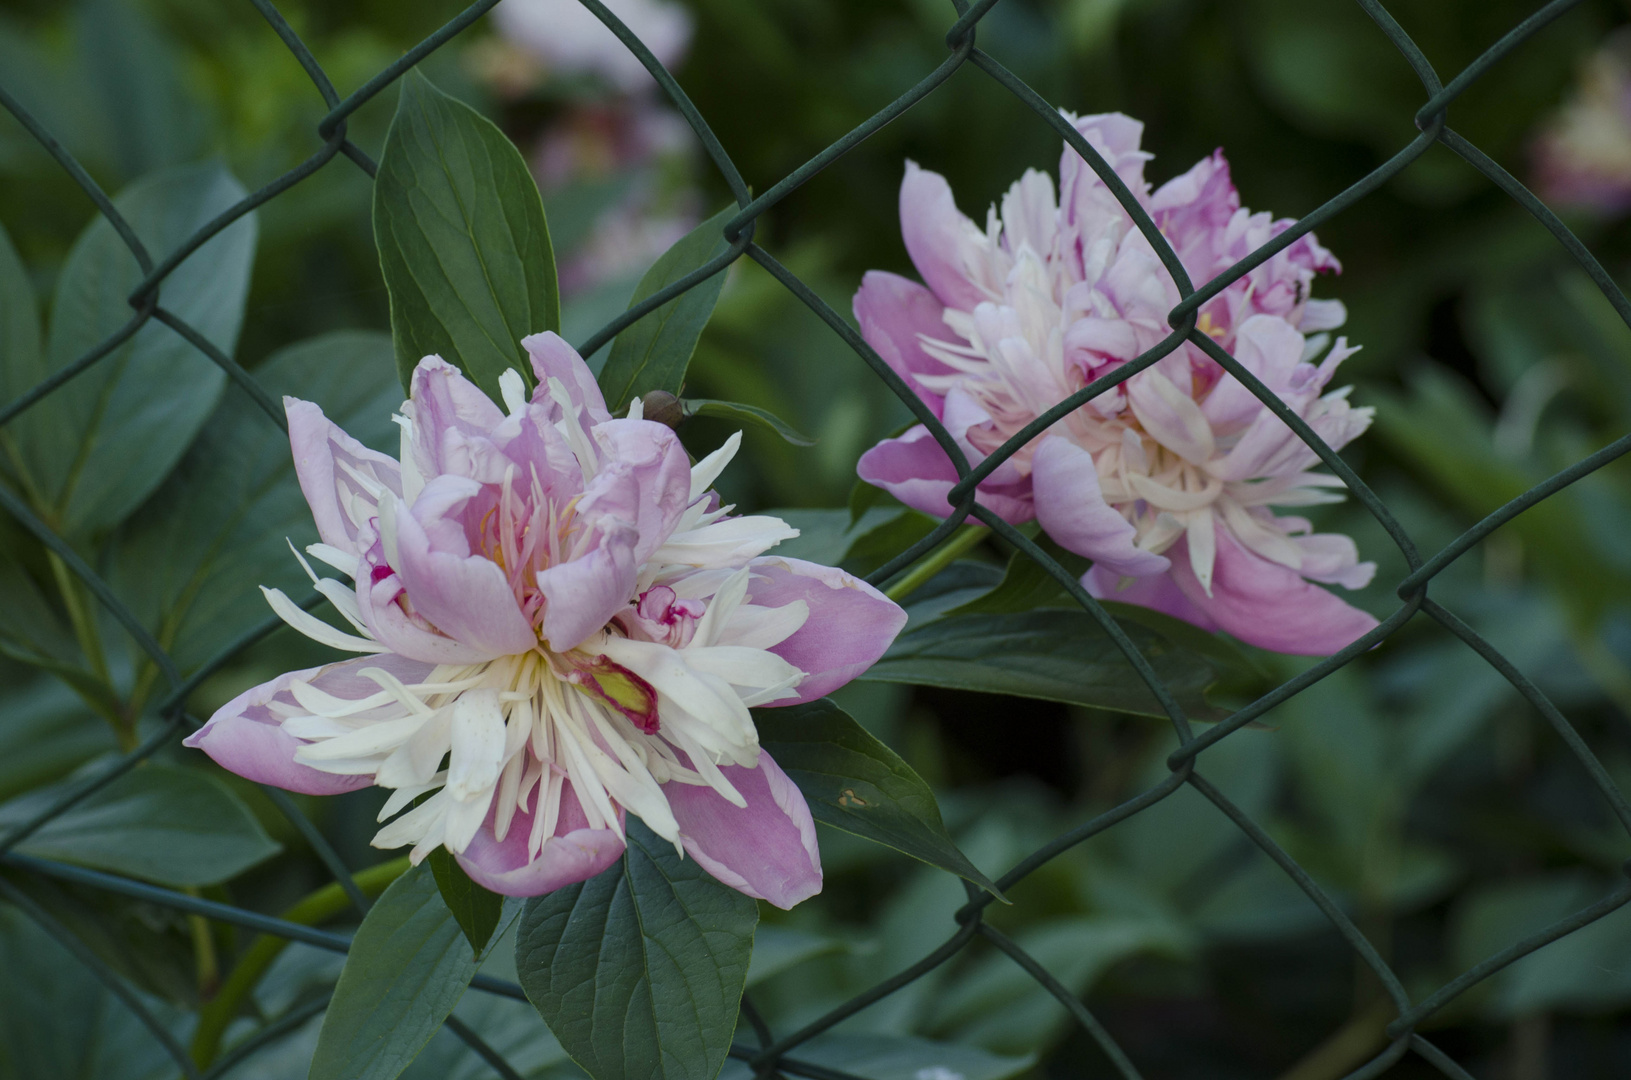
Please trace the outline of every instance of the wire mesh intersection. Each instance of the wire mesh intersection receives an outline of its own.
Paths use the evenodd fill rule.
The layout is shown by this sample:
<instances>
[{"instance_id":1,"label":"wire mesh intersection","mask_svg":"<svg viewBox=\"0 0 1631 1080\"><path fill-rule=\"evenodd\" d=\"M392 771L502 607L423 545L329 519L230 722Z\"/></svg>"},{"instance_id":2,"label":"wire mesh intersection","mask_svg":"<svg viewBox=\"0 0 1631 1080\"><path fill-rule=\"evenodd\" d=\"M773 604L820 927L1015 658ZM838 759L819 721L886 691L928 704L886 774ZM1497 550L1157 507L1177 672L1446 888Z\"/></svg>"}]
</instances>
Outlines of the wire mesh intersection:
<instances>
[{"instance_id":1,"label":"wire mesh intersection","mask_svg":"<svg viewBox=\"0 0 1631 1080\"><path fill-rule=\"evenodd\" d=\"M1631 806L1569 720L1526 675L1475 630L1427 595L1432 579L1490 534L1530 508L1631 450L1630 433L1510 501L1425 560L1384 503L1302 419L1195 324L1200 306L1258 265L1386 183L1438 142L1450 149L1525 209L1559 241L1631 328L1631 302L1577 237L1532 192L1448 125L1448 107L1477 79L1580 0L1557 0L1542 6L1446 83L1379 0L1356 1L1414 70L1426 97L1413 119L1419 133L1385 162L1214 279L1194 286L1173 249L1115 172L1057 110L975 42L979 23L999 0L953 0L957 17L946 32L947 58L907 91L755 198L729 155L684 91L644 44L599 0L581 0L641 61L692 128L740 207L722 229L729 250L624 312L580 344L587 357L640 317L747 256L765 269L821 318L925 425L958 470L946 520L869 577L881 585L933 550L972 517L1042 566L1109 635L1164 709L1181 745L1168 757L1169 776L1147 790L1056 838L1020 861L997 882L1005 891L1054 857L1190 786L1208 800L1295 882L1377 978L1397 1015L1386 1029L1390 1044L1349 1079L1377 1077L1411 1051L1451 1078L1469 1075L1415 1029L1456 997L1520 958L1631 903L1631 881L1589 906L1498 952L1417 1002L1355 923L1286 851L1199 772L1202 752L1385 640L1420 613L1442 626L1498 671L1562 739L1630 835ZM757 218L936 89L966 64L983 72L1053 128L1107 186L1161 259L1182 299L1167 316L1172 332L1155 347L1058 403L973 468L943 425L849 323L752 238ZM974 500L978 483L1056 421L1187 343L1202 349L1296 432L1388 533L1410 567L1397 589L1399 607L1365 636L1199 734L1121 627L1069 572L1026 536ZM132 318L91 350L0 409L3 425L110 354L151 320L167 326L219 367L277 426L287 428L281 409L252 376L161 303L164 280L210 238L343 155L372 179L376 163L346 136L347 117L492 8L498 0L478 0L344 99L271 0L250 0L307 74L329 110L315 128L321 144L306 160L237 202L156 262L105 193L66 149L1 85L0 103L42 145L112 226L142 270L142 280L129 296ZM71 546L15 495L0 487L0 507L58 556L155 664L167 687L157 733L0 838L0 861L15 870L63 878L288 940L344 952L346 937L108 874L13 853L16 845L55 817L131 770L197 721L185 713L185 700L207 677L282 624L274 617L230 644L186 679L140 621ZM972 887L949 938L921 960L793 1033L777 1038L746 998L742 1010L759 1045L731 1049L761 1077L784 1073L824 1080L849 1080L845 1073L789 1057L804 1043L952 959L977 938L988 940L1054 996L1124 1078L1139 1078L1138 1069L1081 1001L1019 945L982 919L991 896ZM270 1025L202 1071L121 978L22 892L0 879L0 892L58 939L144 1022L190 1079L221 1077L257 1049L315 1016L327 1002L317 1001ZM361 913L369 903L329 844L280 791L273 800L311 845ZM453 1017L447 1026L503 1077L519 1074L475 1032ZM521 998L520 987L480 975L473 985L487 992Z\"/></svg>"}]
</instances>

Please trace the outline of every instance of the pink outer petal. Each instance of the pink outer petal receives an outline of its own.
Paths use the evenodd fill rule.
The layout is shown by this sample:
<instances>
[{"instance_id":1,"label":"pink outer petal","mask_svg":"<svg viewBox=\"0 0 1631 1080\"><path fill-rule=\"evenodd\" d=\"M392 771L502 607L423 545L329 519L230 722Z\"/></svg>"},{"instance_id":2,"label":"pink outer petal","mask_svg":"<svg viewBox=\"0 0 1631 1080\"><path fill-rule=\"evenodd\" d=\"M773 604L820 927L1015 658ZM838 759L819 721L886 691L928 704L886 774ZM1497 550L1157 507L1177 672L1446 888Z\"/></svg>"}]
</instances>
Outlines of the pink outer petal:
<instances>
[{"instance_id":1,"label":"pink outer petal","mask_svg":"<svg viewBox=\"0 0 1631 1080\"><path fill-rule=\"evenodd\" d=\"M907 613L873 587L839 569L797 559L770 556L754 559L747 600L756 606L776 608L801 600L809 606L809 617L800 629L769 650L808 674L796 688L798 697L768 703L772 706L792 705L818 699L857 677L881 657L906 623Z\"/></svg>"},{"instance_id":2,"label":"pink outer petal","mask_svg":"<svg viewBox=\"0 0 1631 1080\"><path fill-rule=\"evenodd\" d=\"M516 812L503 842L494 838L492 813L462 854L455 855L458 863L473 880L491 891L508 896L538 896L597 875L615 863L626 848L616 832L609 829L591 829L569 781L563 791L559 819L554 835L546 839L537 858L528 862L527 851L534 815L524 811Z\"/></svg>"},{"instance_id":3,"label":"pink outer petal","mask_svg":"<svg viewBox=\"0 0 1631 1080\"><path fill-rule=\"evenodd\" d=\"M334 795L370 786L374 780L368 775L347 776L323 772L294 761L295 752L306 742L285 733L266 705L275 698L292 706L296 701L288 690L292 683L306 682L336 697L356 699L372 695L380 689L374 682L355 676L360 668L380 667L406 682L421 682L429 673L432 666L392 654L381 654L284 674L242 693L217 710L205 726L185 740L184 745L202 750L222 767L253 781L308 795Z\"/></svg>"},{"instance_id":4,"label":"pink outer petal","mask_svg":"<svg viewBox=\"0 0 1631 1080\"><path fill-rule=\"evenodd\" d=\"M1296 571L1248 552L1224 529L1218 529L1211 596L1207 595L1194 574L1182 541L1172 549L1172 576L1191 602L1207 614L1223 630L1252 645L1287 654L1321 656L1335 653L1375 627L1379 621L1302 577Z\"/></svg>"},{"instance_id":5,"label":"pink outer petal","mask_svg":"<svg viewBox=\"0 0 1631 1080\"><path fill-rule=\"evenodd\" d=\"M394 459L367 448L329 421L317 404L286 396L284 402L294 463L299 482L323 542L342 551L357 553L356 538L358 531L341 508L338 491L343 486L352 494L362 494L362 489L337 464L337 457L353 466L367 465L395 492L400 494L400 466Z\"/></svg>"},{"instance_id":6,"label":"pink outer petal","mask_svg":"<svg viewBox=\"0 0 1631 1080\"><path fill-rule=\"evenodd\" d=\"M929 407L937 418L942 415L943 396L921 386L915 377L920 374L945 375L952 370L923 350L919 335L945 340L954 337L942 319L944 305L925 287L895 274L879 271L868 271L853 301L853 310L863 337Z\"/></svg>"},{"instance_id":7,"label":"pink outer petal","mask_svg":"<svg viewBox=\"0 0 1631 1080\"><path fill-rule=\"evenodd\" d=\"M907 251L926 284L946 306L969 310L988 298L967 276L960 254L965 234L979 232L972 222L958 211L949 184L940 174L922 169L914 162L908 161L899 199L902 236Z\"/></svg>"},{"instance_id":8,"label":"pink outer petal","mask_svg":"<svg viewBox=\"0 0 1631 1080\"><path fill-rule=\"evenodd\" d=\"M601 391L586 364L573 347L553 331L524 337L520 343L529 353L538 385L534 393L534 401L550 401L546 380L552 377L560 380L574 403L584 406L592 422L603 422L611 416ZM613 404L626 411L628 402Z\"/></svg>"},{"instance_id":9,"label":"pink outer petal","mask_svg":"<svg viewBox=\"0 0 1631 1080\"><path fill-rule=\"evenodd\" d=\"M519 608L514 593L502 569L486 558L433 550L425 529L399 500L397 517L400 566L395 566L413 607L439 630L485 659L530 651L538 642L531 626Z\"/></svg>"},{"instance_id":10,"label":"pink outer petal","mask_svg":"<svg viewBox=\"0 0 1631 1080\"><path fill-rule=\"evenodd\" d=\"M681 840L687 853L719 881L745 894L787 910L821 891L822 875L813 819L801 792L763 750L756 768L725 766L720 769L747 801L747 806L739 809L709 787L668 783L662 788L681 830Z\"/></svg>"},{"instance_id":11,"label":"pink outer petal","mask_svg":"<svg viewBox=\"0 0 1631 1080\"><path fill-rule=\"evenodd\" d=\"M858 476L864 481L887 491L909 507L936 517L946 517L951 509L947 496L957 480L955 469L943 450L924 426L918 425L896 438L883 440L862 455L857 466ZM982 483L977 494L977 501L1010 522L1018 523L1030 520L1033 515L1028 481L994 488Z\"/></svg>"},{"instance_id":12,"label":"pink outer petal","mask_svg":"<svg viewBox=\"0 0 1631 1080\"><path fill-rule=\"evenodd\" d=\"M1103 499L1092 455L1066 438L1051 436L1044 438L1032 458L1032 479L1037 519L1049 536L1063 547L1119 574L1137 577L1161 573L1169 567L1167 558L1139 549L1135 544L1137 529Z\"/></svg>"},{"instance_id":13,"label":"pink outer petal","mask_svg":"<svg viewBox=\"0 0 1631 1080\"><path fill-rule=\"evenodd\" d=\"M1081 579L1084 587L1094 598L1141 606L1181 619L1207 631L1216 631L1219 627L1206 613L1192 603L1175 582L1170 572L1138 578L1125 578L1103 566L1095 565ZM1181 539L1178 546L1169 550L1171 557L1188 559Z\"/></svg>"}]
</instances>

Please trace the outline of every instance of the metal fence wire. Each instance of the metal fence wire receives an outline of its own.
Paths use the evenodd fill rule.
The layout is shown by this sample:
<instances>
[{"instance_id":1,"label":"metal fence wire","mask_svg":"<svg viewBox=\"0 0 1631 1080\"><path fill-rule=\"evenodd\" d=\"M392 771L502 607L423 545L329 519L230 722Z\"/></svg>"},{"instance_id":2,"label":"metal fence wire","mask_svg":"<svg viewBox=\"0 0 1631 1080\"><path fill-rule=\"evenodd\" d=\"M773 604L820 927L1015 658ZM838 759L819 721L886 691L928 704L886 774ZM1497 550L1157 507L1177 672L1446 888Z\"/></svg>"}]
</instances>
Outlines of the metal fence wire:
<instances>
[{"instance_id":1,"label":"metal fence wire","mask_svg":"<svg viewBox=\"0 0 1631 1080\"><path fill-rule=\"evenodd\" d=\"M1426 559L1382 501L1307 424L1195 324L1198 308L1243 275L1380 187L1439 142L1452 150L1535 217L1565 247L1631 328L1631 302L1582 243L1540 199L1448 124L1448 108L1473 82L1580 0L1552 0L1506 34L1446 84L1379 0L1356 1L1413 68L1427 97L1412 119L1420 133L1389 160L1214 279L1196 288L1170 245L1112 168L1049 103L975 43L978 24L999 0L952 0L957 16L945 35L949 56L905 93L756 198L687 94L632 32L598 0L580 0L642 61L693 129L741 207L722 230L730 250L622 314L578 346L587 357L644 314L746 257L761 265L821 318L930 430L960 474L945 522L870 576L881 584L943 543L971 517L1046 568L1115 642L1167 713L1182 745L1168 757L1169 776L1143 793L1055 838L1014 866L997 883L1004 891L1067 849L1147 809L1187 784L1209 800L1297 884L1375 975L1396 1011L1384 1050L1350 1075L1350 1080L1379 1076L1412 1051L1450 1078L1471 1076L1415 1029L1463 992L1509 965L1631 902L1630 880L1595 903L1478 963L1421 1000L1413 1000L1391 968L1343 910L1255 821L1206 780L1198 763L1204 751L1384 640L1420 614L1439 623L1502 674L1565 743L1630 835L1631 806L1570 722L1532 681L1480 634L1428 595L1433 578L1497 529L1538 503L1631 450L1628 434L1507 503ZM936 89L966 64L982 71L1058 132L1106 184L1158 254L1183 298L1167 316L1171 331L1157 346L1061 401L972 469L949 433L851 325L752 238L757 217ZM1025 535L975 501L975 485L1050 425L1187 342L1204 351L1298 433L1387 531L1407 560L1410 572L1397 584L1398 609L1363 637L1200 734L1125 633L1076 579ZM107 356L152 319L167 325L216 364L282 428L283 411L250 374L162 304L164 279L212 236L343 155L372 178L376 163L346 137L347 117L493 8L498 0L477 1L344 99L271 0L250 0L304 69L330 109L315 131L322 144L311 156L225 211L173 251L154 258L89 174L2 85L0 102L45 147L115 229L141 268L144 278L130 295L131 318L99 345L0 410L1 426ZM50 820L127 772L199 721L185 713L185 700L206 678L281 624L274 618L232 643L187 679L97 573L15 495L0 486L0 506L60 558L154 661L169 687L157 710L165 723L150 739L0 839L0 860L13 869L56 877L320 948L345 952L347 937L105 873L17 854L11 849ZM742 1013L758 1045L730 1049L761 1077L779 1072L825 1080L850 1080L846 1073L798 1060L799 1046L949 961L978 937L991 942L1056 997L1125 1078L1141 1073L1084 1004L1038 961L981 917L992 897L972 887L947 941L921 960L800 1029L777 1038L745 998ZM123 979L21 890L0 878L0 891L67 948L150 1029L190 1080L223 1076L255 1050L315 1016L326 1003L317 1001L264 1028L203 1072ZM325 839L282 791L267 792L314 849L360 911L370 903ZM520 1075L470 1028L452 1016L445 1024L507 1080ZM523 999L516 985L478 974L478 990Z\"/></svg>"}]
</instances>

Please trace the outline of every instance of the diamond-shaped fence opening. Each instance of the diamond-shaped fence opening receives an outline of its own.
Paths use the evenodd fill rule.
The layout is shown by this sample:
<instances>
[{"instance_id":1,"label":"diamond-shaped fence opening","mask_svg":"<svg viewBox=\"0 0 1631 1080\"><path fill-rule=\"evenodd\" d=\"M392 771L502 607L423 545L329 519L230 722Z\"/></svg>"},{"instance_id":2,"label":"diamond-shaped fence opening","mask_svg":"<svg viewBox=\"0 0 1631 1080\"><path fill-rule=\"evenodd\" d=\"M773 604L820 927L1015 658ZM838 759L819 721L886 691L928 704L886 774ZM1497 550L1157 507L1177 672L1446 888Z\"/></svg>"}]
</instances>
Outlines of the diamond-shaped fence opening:
<instances>
[{"instance_id":1,"label":"diamond-shaped fence opening","mask_svg":"<svg viewBox=\"0 0 1631 1080\"><path fill-rule=\"evenodd\" d=\"M888 581L943 543L971 517L1045 568L1111 637L1166 712L1179 740L1164 781L1063 834L1014 865L997 883L1005 891L1059 854L1158 803L1186 784L1204 796L1305 893L1379 981L1394 1011L1385 1050L1350 1076L1375 1077L1412 1052L1452 1078L1469 1075L1416 1029L1455 998L1520 958L1588 925L1631 901L1631 881L1601 900L1492 955L1420 1000L1413 999L1381 955L1345 912L1282 847L1203 775L1205 751L1424 615L1441 625L1501 674L1567 746L1622 825L1631 833L1631 806L1574 727L1540 689L1486 639L1428 595L1434 577L1511 519L1631 450L1628 434L1510 501L1426 559L1384 503L1302 419L1196 325L1198 308L1242 276L1386 183L1438 142L1453 151L1545 226L1631 327L1631 303L1582 243L1541 200L1449 125L1449 108L1460 94L1579 0L1554 0L1520 23L1446 83L1378 0L1356 1L1417 74L1425 99L1413 118L1420 133L1384 163L1220 275L1196 287L1172 248L1117 174L1058 111L976 42L979 23L999 0L953 0L957 15L946 31L947 58L905 93L755 198L708 123L647 47L598 0L581 0L643 63L697 135L740 207L722 229L729 250L625 312L578 345L586 357L647 312L747 257L758 263L821 318L924 424L955 464L959 477L945 522L869 576L875 585ZM1061 401L972 468L948 431L853 327L754 239L754 222L807 181L930 94L966 64L986 74L1064 139L1108 187L1156 252L1183 298L1167 315L1171 332L1160 344ZM1048 426L1187 343L1197 346L1249 389L1323 460L1396 542L1410 569L1396 587L1400 606L1371 632L1199 734L1120 626L1071 574L1028 537L975 501L975 486ZM345 98L270 0L250 0L308 75L329 109L316 128L317 147L309 158L221 213L172 252L149 252L95 181L2 84L0 103L40 142L106 218L139 264L144 279L131 293L129 322L75 361L0 409L2 426L107 356L151 321L162 323L213 362L281 428L284 413L252 376L164 304L164 280L212 236L343 156L372 178L376 164L346 136L347 118L425 58L482 17L498 0L477 1ZM17 845L59 815L138 765L199 721L185 713L186 699L213 673L282 624L275 617L227 645L186 680L151 634L91 567L19 497L0 486L0 506L62 561L157 666L168 692L154 710L165 722L153 737L0 838L0 861L17 870L75 882L250 930L338 952L347 950L348 938L130 879L13 852ZM944 943L913 965L798 1030L777 1036L744 998L743 1013L759 1044L730 1050L762 1076L778 1073L839 1080L848 1074L798 1060L799 1046L949 961L978 938L984 938L1048 990L1126 1078L1140 1071L1072 991L983 916L992 897L972 887ZM0 878L0 891L86 965L159 1038L186 1077L222 1076L256 1049L316 1015L323 1001L303 1007L264 1029L203 1072L122 978L24 892ZM266 792L323 861L360 912L370 903L332 848L282 791ZM504 1077L517 1073L468 1026L451 1017L446 1025ZM478 974L473 986L488 993L524 998L516 985Z\"/></svg>"}]
</instances>

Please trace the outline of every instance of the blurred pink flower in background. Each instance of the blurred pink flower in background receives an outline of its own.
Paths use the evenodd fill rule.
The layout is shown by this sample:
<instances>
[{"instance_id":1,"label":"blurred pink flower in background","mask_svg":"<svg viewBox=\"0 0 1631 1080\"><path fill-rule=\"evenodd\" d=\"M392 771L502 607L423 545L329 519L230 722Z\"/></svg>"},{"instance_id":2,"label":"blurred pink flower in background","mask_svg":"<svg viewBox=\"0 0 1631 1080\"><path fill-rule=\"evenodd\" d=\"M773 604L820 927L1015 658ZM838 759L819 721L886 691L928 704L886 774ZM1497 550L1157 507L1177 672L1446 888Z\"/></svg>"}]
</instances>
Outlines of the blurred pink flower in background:
<instances>
[{"instance_id":1,"label":"blurred pink flower in background","mask_svg":"<svg viewBox=\"0 0 1631 1080\"><path fill-rule=\"evenodd\" d=\"M1362 588L1375 572L1346 535L1314 533L1308 520L1274 511L1338 500L1340 480L1313 470L1319 459L1264 405L1195 346L1187 344L1068 416L999 466L978 489L979 502L1013 523L1035 518L1058 544L1095 562L1083 582L1096 595L1145 605L1276 651L1316 655L1337 651L1377 622L1313 582ZM934 411L974 465L1050 406L1158 343L1169 331L1165 317L1180 295L1150 245L1096 174L1067 146L1057 196L1051 176L1031 170L989 211L984 229L959 213L946 180L909 162L900 200L904 244L927 287L886 272L867 273L853 306L864 336ZM1369 427L1371 409L1350 407L1346 390L1324 392L1337 367L1355 349L1322 333L1345 321L1342 304L1309 298L1315 274L1340 268L1311 235L1303 237L1204 304L1197 323L1333 446L1339 448ZM1220 150L1154 191L1143 177L1142 125L1124 115L1069 117L1148 211L1198 286L1292 224L1243 209ZM944 517L956 471L921 424L863 454L858 474L919 510Z\"/></svg>"},{"instance_id":2,"label":"blurred pink flower in background","mask_svg":"<svg viewBox=\"0 0 1631 1080\"><path fill-rule=\"evenodd\" d=\"M1631 208L1631 33L1621 29L1583 64L1578 87L1569 101L1546 121L1533 144L1537 192L1547 201L1608 214L1620 214Z\"/></svg>"},{"instance_id":3,"label":"blurred pink flower in background","mask_svg":"<svg viewBox=\"0 0 1631 1080\"><path fill-rule=\"evenodd\" d=\"M559 258L560 287L568 295L583 293L603 283L639 275L699 221L697 194L682 182L676 183L676 175L689 179L689 160L696 143L689 127L679 115L644 98L578 104L543 131L532 153L533 170L544 192L560 192L573 185L626 183L628 190L599 213L583 239Z\"/></svg>"},{"instance_id":4,"label":"blurred pink flower in background","mask_svg":"<svg viewBox=\"0 0 1631 1080\"><path fill-rule=\"evenodd\" d=\"M697 143L687 123L665 104L656 82L631 51L578 0L505 0L492 12L498 35L471 53L477 74L507 98L519 98L543 90L556 107L534 138L531 163L543 193L591 218L564 249L556 251L562 291L569 298L590 293L599 286L629 284L699 221L699 198L692 181ZM663 0L610 0L607 5L667 68L683 63L692 35L691 15L683 6ZM594 196L596 190L612 194L610 198Z\"/></svg>"},{"instance_id":5,"label":"blurred pink flower in background","mask_svg":"<svg viewBox=\"0 0 1631 1080\"><path fill-rule=\"evenodd\" d=\"M624 94L645 93L657 89L657 84L634 53L588 9L577 0L505 0L493 10L493 17L504 37L527 52L552 74L597 76ZM683 6L664 0L605 0L605 6L642 41L665 67L672 67L685 56L693 30L690 15Z\"/></svg>"},{"instance_id":6,"label":"blurred pink flower in background","mask_svg":"<svg viewBox=\"0 0 1631 1080\"><path fill-rule=\"evenodd\" d=\"M421 361L402 409L399 460L361 446L307 401L285 399L297 473L322 539L306 552L352 580L319 579L302 560L315 585L351 625L348 633L319 620L275 590L264 590L274 610L300 633L359 658L280 676L233 699L187 742L241 776L307 794L334 794L374 785L390 789L375 846L411 846L413 862L444 846L476 882L502 894L537 895L597 874L623 853L625 814L634 814L725 884L786 908L820 890L822 878L813 822L801 793L760 748L749 708L809 702L850 681L881 655L905 622L905 612L868 585L831 567L765 554L798 532L772 516L733 517L711 488L739 446L739 434L693 467L671 428L641 418L639 400L614 419L583 360L556 334L526 338L538 384L530 399L516 370L501 379L507 414L440 357Z\"/></svg>"}]
</instances>

